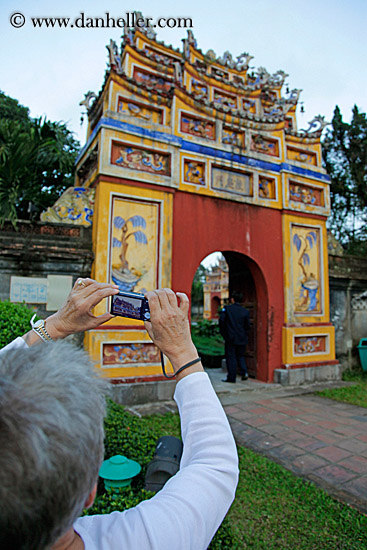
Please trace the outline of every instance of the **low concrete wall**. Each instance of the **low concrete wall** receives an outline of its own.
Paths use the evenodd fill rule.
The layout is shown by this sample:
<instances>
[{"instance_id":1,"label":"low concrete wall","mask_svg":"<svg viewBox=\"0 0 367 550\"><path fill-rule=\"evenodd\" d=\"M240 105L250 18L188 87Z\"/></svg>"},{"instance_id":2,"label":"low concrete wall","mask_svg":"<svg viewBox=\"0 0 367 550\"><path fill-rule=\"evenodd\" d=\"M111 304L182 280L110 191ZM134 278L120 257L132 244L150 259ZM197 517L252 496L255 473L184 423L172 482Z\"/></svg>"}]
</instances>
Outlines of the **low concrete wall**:
<instances>
[{"instance_id":1,"label":"low concrete wall","mask_svg":"<svg viewBox=\"0 0 367 550\"><path fill-rule=\"evenodd\" d=\"M336 356L344 369L360 365L357 346L360 340L367 337L367 300L361 295L367 291L367 258L351 256L341 256L329 255L329 276L330 298L330 320L335 325L336 345Z\"/></svg>"},{"instance_id":2,"label":"low concrete wall","mask_svg":"<svg viewBox=\"0 0 367 550\"><path fill-rule=\"evenodd\" d=\"M274 383L285 385L300 385L323 381L341 380L342 368L340 364L333 364L331 365L323 365L314 367L310 367L291 369L276 369L274 372Z\"/></svg>"},{"instance_id":3,"label":"low concrete wall","mask_svg":"<svg viewBox=\"0 0 367 550\"><path fill-rule=\"evenodd\" d=\"M172 400L176 384L175 381L159 381L155 382L150 382L127 384L112 384L112 398L117 404L128 406L150 403L155 403L161 401L167 401Z\"/></svg>"}]
</instances>

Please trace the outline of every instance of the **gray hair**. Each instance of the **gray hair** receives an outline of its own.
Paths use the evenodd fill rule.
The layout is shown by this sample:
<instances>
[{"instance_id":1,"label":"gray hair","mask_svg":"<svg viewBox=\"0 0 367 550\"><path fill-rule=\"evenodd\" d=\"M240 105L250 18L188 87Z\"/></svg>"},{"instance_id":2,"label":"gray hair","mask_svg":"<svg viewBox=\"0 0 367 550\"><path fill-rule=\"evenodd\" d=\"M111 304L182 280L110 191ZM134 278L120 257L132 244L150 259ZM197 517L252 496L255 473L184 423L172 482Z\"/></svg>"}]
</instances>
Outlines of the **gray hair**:
<instances>
[{"instance_id":1,"label":"gray hair","mask_svg":"<svg viewBox=\"0 0 367 550\"><path fill-rule=\"evenodd\" d=\"M103 420L105 413L105 396L108 385L96 373L85 353L64 341L51 344L38 345L27 349L19 349L3 352L0 357L0 545L3 550L39 550L47 548L69 529L82 511L86 500L98 478L98 473L103 456Z\"/></svg>"}]
</instances>

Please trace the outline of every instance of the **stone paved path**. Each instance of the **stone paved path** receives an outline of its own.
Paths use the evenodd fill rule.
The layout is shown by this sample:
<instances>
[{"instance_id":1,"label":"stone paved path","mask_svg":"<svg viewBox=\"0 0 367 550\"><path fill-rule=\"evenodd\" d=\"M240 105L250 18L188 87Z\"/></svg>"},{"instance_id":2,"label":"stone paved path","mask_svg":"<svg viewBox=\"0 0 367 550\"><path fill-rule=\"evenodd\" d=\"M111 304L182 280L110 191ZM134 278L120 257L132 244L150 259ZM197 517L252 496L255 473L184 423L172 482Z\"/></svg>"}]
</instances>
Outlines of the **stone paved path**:
<instances>
[{"instance_id":1,"label":"stone paved path","mask_svg":"<svg viewBox=\"0 0 367 550\"><path fill-rule=\"evenodd\" d=\"M265 455L298 475L313 481L338 498L367 513L367 409L330 400L310 394L281 397L283 396L270 397L265 390L248 400L245 392L238 393L237 404L233 393L230 405L224 406L235 437L238 443L250 448Z\"/></svg>"}]
</instances>

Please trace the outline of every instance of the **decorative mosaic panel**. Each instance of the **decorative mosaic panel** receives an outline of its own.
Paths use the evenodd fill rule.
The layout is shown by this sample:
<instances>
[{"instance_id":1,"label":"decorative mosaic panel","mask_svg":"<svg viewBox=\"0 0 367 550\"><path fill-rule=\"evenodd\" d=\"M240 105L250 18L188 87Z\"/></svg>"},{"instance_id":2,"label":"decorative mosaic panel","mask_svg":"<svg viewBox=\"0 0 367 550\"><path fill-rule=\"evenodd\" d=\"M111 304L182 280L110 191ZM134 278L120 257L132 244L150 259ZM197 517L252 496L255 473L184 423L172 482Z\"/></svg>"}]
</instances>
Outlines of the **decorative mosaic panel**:
<instances>
[{"instance_id":1,"label":"decorative mosaic panel","mask_svg":"<svg viewBox=\"0 0 367 550\"><path fill-rule=\"evenodd\" d=\"M275 199L276 197L276 182L274 178L265 177L263 176L259 176L259 185L258 194L260 198L271 199Z\"/></svg>"},{"instance_id":2,"label":"decorative mosaic panel","mask_svg":"<svg viewBox=\"0 0 367 550\"><path fill-rule=\"evenodd\" d=\"M325 204L324 199L324 190L320 188L317 188L306 185L301 184L294 182L289 182L289 199L294 202L324 207Z\"/></svg>"},{"instance_id":3,"label":"decorative mosaic panel","mask_svg":"<svg viewBox=\"0 0 367 550\"><path fill-rule=\"evenodd\" d=\"M172 81L165 79L158 75L144 71L136 67L134 69L133 77L136 82L144 84L149 87L163 92L167 92L171 89L172 85Z\"/></svg>"},{"instance_id":4,"label":"decorative mosaic panel","mask_svg":"<svg viewBox=\"0 0 367 550\"><path fill-rule=\"evenodd\" d=\"M231 170L214 167L212 169L212 180L211 185L212 189L219 191L223 191L243 196L252 196L253 192L252 185L252 174L248 174Z\"/></svg>"},{"instance_id":5,"label":"decorative mosaic panel","mask_svg":"<svg viewBox=\"0 0 367 550\"><path fill-rule=\"evenodd\" d=\"M152 151L118 142L113 142L111 152L111 163L122 168L132 169L152 173L170 176L170 155L166 153L156 151Z\"/></svg>"},{"instance_id":6,"label":"decorative mosaic panel","mask_svg":"<svg viewBox=\"0 0 367 550\"><path fill-rule=\"evenodd\" d=\"M195 96L196 99L207 99L208 97L208 87L198 80L192 79L191 82L191 91Z\"/></svg>"},{"instance_id":7,"label":"decorative mosaic panel","mask_svg":"<svg viewBox=\"0 0 367 550\"><path fill-rule=\"evenodd\" d=\"M229 94L226 94L221 91L214 89L213 97L213 101L216 103L227 106L231 108L236 109L237 107L237 100L236 96L233 96Z\"/></svg>"},{"instance_id":8,"label":"decorative mosaic panel","mask_svg":"<svg viewBox=\"0 0 367 550\"><path fill-rule=\"evenodd\" d=\"M184 159L184 181L188 183L203 185L206 183L205 178L206 170L206 166L205 162L199 162L192 160Z\"/></svg>"},{"instance_id":9,"label":"decorative mosaic panel","mask_svg":"<svg viewBox=\"0 0 367 550\"><path fill-rule=\"evenodd\" d=\"M244 147L244 132L239 131L235 130L228 126L224 126L223 128L222 135L222 142L226 144L234 145L238 147Z\"/></svg>"},{"instance_id":10,"label":"decorative mosaic panel","mask_svg":"<svg viewBox=\"0 0 367 550\"><path fill-rule=\"evenodd\" d=\"M316 227L303 226L292 224L291 229L292 268L293 308L295 314L309 315L322 313L322 280L320 250L320 229Z\"/></svg>"},{"instance_id":11,"label":"decorative mosaic panel","mask_svg":"<svg viewBox=\"0 0 367 550\"><path fill-rule=\"evenodd\" d=\"M242 101L242 108L243 110L251 113L256 114L256 101L252 99L247 98L243 98Z\"/></svg>"},{"instance_id":12,"label":"decorative mosaic panel","mask_svg":"<svg viewBox=\"0 0 367 550\"><path fill-rule=\"evenodd\" d=\"M142 104L137 103L128 99L119 96L118 103L118 112L124 114L152 122L162 124L163 122L163 110Z\"/></svg>"},{"instance_id":13,"label":"decorative mosaic panel","mask_svg":"<svg viewBox=\"0 0 367 550\"><path fill-rule=\"evenodd\" d=\"M215 140L215 126L214 122L183 113L181 115L180 128L181 132L193 135L197 137L206 138L206 139Z\"/></svg>"},{"instance_id":14,"label":"decorative mosaic panel","mask_svg":"<svg viewBox=\"0 0 367 550\"><path fill-rule=\"evenodd\" d=\"M136 200L113 196L110 217L109 241L110 245L109 256L109 280L118 286L121 291L144 292L148 289L157 288L157 268L159 260L158 252L160 208L158 203L136 199Z\"/></svg>"},{"instance_id":15,"label":"decorative mosaic panel","mask_svg":"<svg viewBox=\"0 0 367 550\"><path fill-rule=\"evenodd\" d=\"M160 353L158 349L154 344L146 343L126 343L121 344L103 344L103 359L102 361L103 365L123 365L130 366L136 364L152 364L160 362Z\"/></svg>"},{"instance_id":16,"label":"decorative mosaic panel","mask_svg":"<svg viewBox=\"0 0 367 550\"><path fill-rule=\"evenodd\" d=\"M306 151L306 150L289 147L287 147L287 159L295 161L305 163L315 166L317 165L317 155L315 152L311 151Z\"/></svg>"},{"instance_id":17,"label":"decorative mosaic panel","mask_svg":"<svg viewBox=\"0 0 367 550\"><path fill-rule=\"evenodd\" d=\"M279 156L279 145L277 140L269 139L271 138L266 138L260 134L256 134L251 137L251 150L264 154L272 156Z\"/></svg>"},{"instance_id":18,"label":"decorative mosaic panel","mask_svg":"<svg viewBox=\"0 0 367 550\"><path fill-rule=\"evenodd\" d=\"M294 355L304 355L326 353L327 351L327 338L326 334L321 336L295 336L294 341Z\"/></svg>"}]
</instances>

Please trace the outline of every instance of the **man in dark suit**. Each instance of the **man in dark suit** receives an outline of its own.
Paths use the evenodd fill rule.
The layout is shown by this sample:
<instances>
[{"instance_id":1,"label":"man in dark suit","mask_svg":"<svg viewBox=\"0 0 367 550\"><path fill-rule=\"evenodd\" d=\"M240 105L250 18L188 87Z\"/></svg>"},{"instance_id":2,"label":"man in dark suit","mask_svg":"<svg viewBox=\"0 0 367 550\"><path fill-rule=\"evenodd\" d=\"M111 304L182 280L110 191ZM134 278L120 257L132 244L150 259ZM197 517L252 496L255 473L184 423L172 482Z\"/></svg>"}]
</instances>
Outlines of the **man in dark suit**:
<instances>
[{"instance_id":1,"label":"man in dark suit","mask_svg":"<svg viewBox=\"0 0 367 550\"><path fill-rule=\"evenodd\" d=\"M236 383L237 368L239 367L242 376L242 380L246 380L248 376L247 368L244 355L248 341L248 334L250 327L249 311L241 305L243 298L242 294L237 291L233 291L231 295L230 304L224 307L220 314L219 325L220 331L225 341L225 348L226 362L228 374L224 382Z\"/></svg>"}]
</instances>

